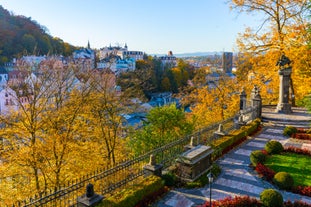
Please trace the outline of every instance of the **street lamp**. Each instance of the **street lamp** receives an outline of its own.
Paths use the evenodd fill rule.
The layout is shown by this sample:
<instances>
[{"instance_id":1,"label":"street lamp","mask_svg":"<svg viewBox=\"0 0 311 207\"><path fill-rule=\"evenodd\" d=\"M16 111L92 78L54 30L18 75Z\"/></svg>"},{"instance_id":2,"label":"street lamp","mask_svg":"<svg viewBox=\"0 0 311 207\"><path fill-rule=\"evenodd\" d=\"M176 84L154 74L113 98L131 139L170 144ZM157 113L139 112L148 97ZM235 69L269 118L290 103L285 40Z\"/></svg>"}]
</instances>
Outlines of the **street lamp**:
<instances>
[{"instance_id":1,"label":"street lamp","mask_svg":"<svg viewBox=\"0 0 311 207\"><path fill-rule=\"evenodd\" d=\"M211 201L212 190L211 185L213 181L213 176L211 172L207 175L209 181L210 195L209 204L210 202L209 207L212 207L212 199Z\"/></svg>"}]
</instances>

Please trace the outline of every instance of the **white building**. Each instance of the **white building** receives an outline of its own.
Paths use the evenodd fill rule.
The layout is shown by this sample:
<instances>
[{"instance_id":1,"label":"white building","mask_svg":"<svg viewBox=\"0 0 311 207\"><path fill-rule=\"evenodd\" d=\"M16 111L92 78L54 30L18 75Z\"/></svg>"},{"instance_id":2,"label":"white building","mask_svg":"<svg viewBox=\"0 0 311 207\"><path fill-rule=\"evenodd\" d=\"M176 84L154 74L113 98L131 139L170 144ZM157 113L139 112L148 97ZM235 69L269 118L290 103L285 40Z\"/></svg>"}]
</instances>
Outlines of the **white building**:
<instances>
[{"instance_id":1,"label":"white building","mask_svg":"<svg viewBox=\"0 0 311 207\"><path fill-rule=\"evenodd\" d=\"M172 51L169 51L168 54L169 55L161 56L159 58L161 61L163 65L163 66L168 65L172 66L173 67L177 65L177 58L173 55Z\"/></svg>"},{"instance_id":2,"label":"white building","mask_svg":"<svg viewBox=\"0 0 311 207\"><path fill-rule=\"evenodd\" d=\"M0 90L6 87L8 79L8 73L5 68L1 67L0 68Z\"/></svg>"},{"instance_id":3,"label":"white building","mask_svg":"<svg viewBox=\"0 0 311 207\"><path fill-rule=\"evenodd\" d=\"M128 48L126 43L124 47L117 46L113 47L111 45L108 47L101 48L99 52L99 58L100 62L97 63L97 68L100 69L109 69L116 74L116 75L121 73L122 72L131 71L135 70L136 66L136 61L139 60L143 60L144 53L140 51L128 51Z\"/></svg>"},{"instance_id":4,"label":"white building","mask_svg":"<svg viewBox=\"0 0 311 207\"><path fill-rule=\"evenodd\" d=\"M0 114L4 114L5 115L12 111L17 111L18 109L17 97L15 91L8 87L6 87L0 91Z\"/></svg>"},{"instance_id":5,"label":"white building","mask_svg":"<svg viewBox=\"0 0 311 207\"><path fill-rule=\"evenodd\" d=\"M123 72L131 71L135 70L136 66L136 61L132 58L129 58L125 59L117 59L112 61L106 60L102 60L101 62L97 63L97 68L100 69L110 69L113 73L117 75Z\"/></svg>"},{"instance_id":6,"label":"white building","mask_svg":"<svg viewBox=\"0 0 311 207\"><path fill-rule=\"evenodd\" d=\"M116 55L123 59L133 58L135 61L139 60L143 60L144 53L141 51L130 51L129 52L128 47L126 43L124 47L116 46L112 47L111 45L108 47L104 47L100 49L99 54L99 59L101 60L106 58L112 55Z\"/></svg>"}]
</instances>

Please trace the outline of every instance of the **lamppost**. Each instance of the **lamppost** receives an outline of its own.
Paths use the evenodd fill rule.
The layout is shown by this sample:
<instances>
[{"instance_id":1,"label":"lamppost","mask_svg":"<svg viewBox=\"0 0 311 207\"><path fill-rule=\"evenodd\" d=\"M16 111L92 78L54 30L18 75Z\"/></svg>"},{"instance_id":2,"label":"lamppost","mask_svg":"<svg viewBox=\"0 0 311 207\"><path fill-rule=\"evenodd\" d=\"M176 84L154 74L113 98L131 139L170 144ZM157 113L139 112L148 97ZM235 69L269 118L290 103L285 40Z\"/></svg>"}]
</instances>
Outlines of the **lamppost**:
<instances>
[{"instance_id":1,"label":"lamppost","mask_svg":"<svg viewBox=\"0 0 311 207\"><path fill-rule=\"evenodd\" d=\"M213 176L211 172L207 175L209 182L210 196L209 203L209 207L212 207L212 199L211 201L212 194L212 190L211 185L213 181Z\"/></svg>"}]
</instances>

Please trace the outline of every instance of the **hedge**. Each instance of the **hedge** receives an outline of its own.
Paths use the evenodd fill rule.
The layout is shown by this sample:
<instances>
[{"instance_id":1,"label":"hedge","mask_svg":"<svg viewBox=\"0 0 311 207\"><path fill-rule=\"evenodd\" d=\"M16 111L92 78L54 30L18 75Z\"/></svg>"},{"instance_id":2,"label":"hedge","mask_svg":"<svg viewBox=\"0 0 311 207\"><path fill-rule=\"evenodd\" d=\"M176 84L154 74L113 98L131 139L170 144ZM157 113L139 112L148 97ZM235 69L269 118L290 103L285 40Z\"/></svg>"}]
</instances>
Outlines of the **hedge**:
<instances>
[{"instance_id":1,"label":"hedge","mask_svg":"<svg viewBox=\"0 0 311 207\"><path fill-rule=\"evenodd\" d=\"M159 191L164 188L164 182L160 177L154 176L150 176L146 178L140 183L135 185L134 185L123 190L101 202L98 206L99 207L132 207L139 203L140 201L158 191Z\"/></svg>"},{"instance_id":2,"label":"hedge","mask_svg":"<svg viewBox=\"0 0 311 207\"><path fill-rule=\"evenodd\" d=\"M262 191L260 195L260 199L264 206L269 207L283 207L283 198L281 194L277 191L273 189L266 189Z\"/></svg>"},{"instance_id":3,"label":"hedge","mask_svg":"<svg viewBox=\"0 0 311 207\"><path fill-rule=\"evenodd\" d=\"M246 139L246 137L256 131L256 130L259 126L261 121L260 119L255 119L254 121L249 124L245 126L243 126L239 129L234 131L228 135L223 136L223 137L213 141L212 142L211 144L214 149L218 149L216 150L215 151L213 157L216 158L233 148L231 147L235 146L235 144L240 142Z\"/></svg>"}]
</instances>

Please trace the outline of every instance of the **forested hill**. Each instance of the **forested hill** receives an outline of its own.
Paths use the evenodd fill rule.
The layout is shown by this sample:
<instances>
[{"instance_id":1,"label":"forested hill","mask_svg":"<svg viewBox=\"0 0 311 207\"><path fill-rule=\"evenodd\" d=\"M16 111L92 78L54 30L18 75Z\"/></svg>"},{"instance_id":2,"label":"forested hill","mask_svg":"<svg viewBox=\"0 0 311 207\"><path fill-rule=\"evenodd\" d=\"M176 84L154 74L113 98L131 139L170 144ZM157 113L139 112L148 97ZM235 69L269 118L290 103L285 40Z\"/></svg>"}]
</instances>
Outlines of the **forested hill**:
<instances>
[{"instance_id":1,"label":"forested hill","mask_svg":"<svg viewBox=\"0 0 311 207\"><path fill-rule=\"evenodd\" d=\"M23 55L40 55L55 54L67 56L72 54L72 53L76 48L69 44L58 38L53 37L47 33L47 29L43 26L29 17L22 16L18 15L14 15L5 9L0 5L0 65L11 60L13 58L20 57Z\"/></svg>"}]
</instances>

